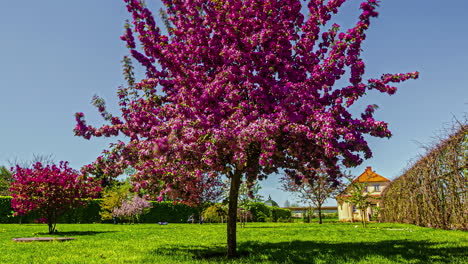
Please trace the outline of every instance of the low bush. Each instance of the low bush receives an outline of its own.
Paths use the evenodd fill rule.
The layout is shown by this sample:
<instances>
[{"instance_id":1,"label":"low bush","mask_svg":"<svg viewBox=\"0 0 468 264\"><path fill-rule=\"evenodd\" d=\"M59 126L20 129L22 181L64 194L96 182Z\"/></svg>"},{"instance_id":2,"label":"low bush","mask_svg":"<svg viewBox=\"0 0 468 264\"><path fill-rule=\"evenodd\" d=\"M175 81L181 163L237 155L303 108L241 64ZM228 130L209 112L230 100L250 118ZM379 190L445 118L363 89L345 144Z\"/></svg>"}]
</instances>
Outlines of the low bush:
<instances>
[{"instance_id":1,"label":"low bush","mask_svg":"<svg viewBox=\"0 0 468 264\"><path fill-rule=\"evenodd\" d=\"M256 222L269 222L271 217L271 207L268 206L263 203L259 202L254 202L256 203L250 203L247 207L246 209L250 211L253 217L253 221Z\"/></svg>"},{"instance_id":2,"label":"low bush","mask_svg":"<svg viewBox=\"0 0 468 264\"><path fill-rule=\"evenodd\" d=\"M323 213L322 215L322 219L338 219L338 212L334 212L336 213Z\"/></svg>"},{"instance_id":3,"label":"low bush","mask_svg":"<svg viewBox=\"0 0 468 264\"><path fill-rule=\"evenodd\" d=\"M222 204L214 204L212 205L206 209L205 209L203 213L204 221L210 223L222 223L226 222L227 218L227 211L225 207L224 208Z\"/></svg>"},{"instance_id":4,"label":"low bush","mask_svg":"<svg viewBox=\"0 0 468 264\"><path fill-rule=\"evenodd\" d=\"M289 209L285 209L277 207L272 207L271 210L271 218L272 222L290 222L291 218L291 212Z\"/></svg>"}]
</instances>

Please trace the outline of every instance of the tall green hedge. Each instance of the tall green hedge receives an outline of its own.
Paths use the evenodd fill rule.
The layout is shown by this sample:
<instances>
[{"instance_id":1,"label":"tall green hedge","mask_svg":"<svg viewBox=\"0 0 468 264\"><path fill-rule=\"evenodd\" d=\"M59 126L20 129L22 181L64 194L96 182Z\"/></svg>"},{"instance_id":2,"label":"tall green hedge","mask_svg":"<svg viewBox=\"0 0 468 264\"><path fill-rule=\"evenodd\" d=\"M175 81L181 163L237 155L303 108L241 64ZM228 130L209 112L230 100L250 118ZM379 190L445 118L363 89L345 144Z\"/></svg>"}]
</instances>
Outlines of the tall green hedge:
<instances>
[{"instance_id":1,"label":"tall green hedge","mask_svg":"<svg viewBox=\"0 0 468 264\"><path fill-rule=\"evenodd\" d=\"M0 223L33 223L35 219L37 219L40 217L36 214L38 213L33 212L27 215L23 216L13 216L13 210L11 206L11 202L12 198L11 196L0 196Z\"/></svg>"},{"instance_id":2,"label":"tall green hedge","mask_svg":"<svg viewBox=\"0 0 468 264\"><path fill-rule=\"evenodd\" d=\"M10 217L12 213L11 202L12 197L8 196L0 196L0 223L9 223Z\"/></svg>"},{"instance_id":3,"label":"tall green hedge","mask_svg":"<svg viewBox=\"0 0 468 264\"><path fill-rule=\"evenodd\" d=\"M190 215L198 213L197 208L190 207L184 204L179 203L175 204L172 202L159 202L151 201L152 208L148 212L140 217L140 222L145 223L169 222L172 223L181 223L186 222Z\"/></svg>"},{"instance_id":4,"label":"tall green hedge","mask_svg":"<svg viewBox=\"0 0 468 264\"><path fill-rule=\"evenodd\" d=\"M188 218L191 214L197 214L197 209L180 203L176 204L169 202L151 202L152 208L145 214L140 217L140 222L145 223L153 223L162 222L179 223L186 222ZM87 206L68 210L61 215L58 221L60 223L84 223L107 222L101 220L99 213L101 199L96 199L88 202ZM24 216L12 216L13 210L11 207L11 196L0 196L0 223L32 223L36 221L40 218L34 211Z\"/></svg>"},{"instance_id":5,"label":"tall green hedge","mask_svg":"<svg viewBox=\"0 0 468 264\"><path fill-rule=\"evenodd\" d=\"M58 220L59 223L87 223L100 222L100 215L99 217L100 206L99 205L100 199L96 199L87 202L89 203L86 206L68 210L61 215ZM11 205L12 196L0 196L0 223L33 223L39 220L40 217L37 212L32 212L26 215L22 216L12 216L13 212Z\"/></svg>"},{"instance_id":6,"label":"tall green hedge","mask_svg":"<svg viewBox=\"0 0 468 264\"><path fill-rule=\"evenodd\" d=\"M428 152L418 160L406 171L389 185L382 193L381 221L407 223L438 228L468 230L468 186L467 182L468 170L468 124L465 123L445 139L432 146L427 146Z\"/></svg>"},{"instance_id":7,"label":"tall green hedge","mask_svg":"<svg viewBox=\"0 0 468 264\"><path fill-rule=\"evenodd\" d=\"M198 215L198 209L179 203L175 204L172 202L159 202L151 201L152 208L139 218L141 223L155 223L159 222L180 223L185 223L190 215ZM83 223L112 222L110 221L102 221L99 214L100 210L100 205L101 199L96 199L88 202L87 206L68 210L60 216L58 223ZM258 202L250 204L247 209L250 210L253 216L253 221L259 222L278 221L288 221L291 217L291 210L274 207L270 207L262 203ZM36 221L40 218L37 213L32 212L24 216L12 216L11 200L12 196L0 196L0 223L32 223Z\"/></svg>"},{"instance_id":8,"label":"tall green hedge","mask_svg":"<svg viewBox=\"0 0 468 264\"><path fill-rule=\"evenodd\" d=\"M86 206L72 209L68 210L61 215L59 219L59 223L92 223L101 222L101 218L99 213L100 211L100 203L103 199L93 199L95 200L88 201Z\"/></svg>"}]
</instances>

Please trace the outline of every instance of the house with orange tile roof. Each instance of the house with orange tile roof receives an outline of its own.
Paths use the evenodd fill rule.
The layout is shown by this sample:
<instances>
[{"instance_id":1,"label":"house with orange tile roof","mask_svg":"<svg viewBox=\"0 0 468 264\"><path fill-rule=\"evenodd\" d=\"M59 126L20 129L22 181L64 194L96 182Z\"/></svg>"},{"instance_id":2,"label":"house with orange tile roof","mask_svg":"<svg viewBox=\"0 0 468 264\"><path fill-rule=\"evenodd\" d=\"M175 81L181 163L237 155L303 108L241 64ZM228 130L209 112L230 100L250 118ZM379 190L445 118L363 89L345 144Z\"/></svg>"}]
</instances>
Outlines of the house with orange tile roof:
<instances>
[{"instance_id":1,"label":"house with orange tile roof","mask_svg":"<svg viewBox=\"0 0 468 264\"><path fill-rule=\"evenodd\" d=\"M390 184L390 180L378 174L369 166L364 172L352 181L354 183L358 183L363 184L364 189L363 190L364 195L368 194L367 195L372 205L365 210L364 211L364 215L357 209L355 205L349 202L346 198L350 197L349 191L352 185L351 183L340 195L339 194L336 198L338 206L338 215L339 221L359 221L363 219L364 216L366 221L375 220L371 218L374 215L376 207L380 207L380 198L383 190Z\"/></svg>"}]
</instances>

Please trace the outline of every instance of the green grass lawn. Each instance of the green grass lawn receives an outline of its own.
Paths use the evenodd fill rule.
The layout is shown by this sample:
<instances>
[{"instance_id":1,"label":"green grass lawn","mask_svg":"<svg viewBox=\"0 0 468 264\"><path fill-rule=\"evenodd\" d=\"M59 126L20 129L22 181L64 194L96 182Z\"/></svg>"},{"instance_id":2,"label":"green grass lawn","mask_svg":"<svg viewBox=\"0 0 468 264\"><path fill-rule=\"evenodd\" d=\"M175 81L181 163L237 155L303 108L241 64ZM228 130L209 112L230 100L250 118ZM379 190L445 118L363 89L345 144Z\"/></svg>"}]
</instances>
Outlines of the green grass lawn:
<instances>
[{"instance_id":1,"label":"green grass lawn","mask_svg":"<svg viewBox=\"0 0 468 264\"><path fill-rule=\"evenodd\" d=\"M226 241L226 226L222 224L171 224L164 226L153 224L122 225L102 224L58 224L59 236L73 237L77 240L62 242L40 242L20 243L12 241L12 238L21 237L48 236L46 224L0 224L0 263L136 263L328 263L468 263L468 233L460 231L447 231L400 224L371 224L365 229L358 224L342 223L309 224L299 223L248 223L246 228L238 228L238 249L242 256L228 261L224 256Z\"/></svg>"}]
</instances>

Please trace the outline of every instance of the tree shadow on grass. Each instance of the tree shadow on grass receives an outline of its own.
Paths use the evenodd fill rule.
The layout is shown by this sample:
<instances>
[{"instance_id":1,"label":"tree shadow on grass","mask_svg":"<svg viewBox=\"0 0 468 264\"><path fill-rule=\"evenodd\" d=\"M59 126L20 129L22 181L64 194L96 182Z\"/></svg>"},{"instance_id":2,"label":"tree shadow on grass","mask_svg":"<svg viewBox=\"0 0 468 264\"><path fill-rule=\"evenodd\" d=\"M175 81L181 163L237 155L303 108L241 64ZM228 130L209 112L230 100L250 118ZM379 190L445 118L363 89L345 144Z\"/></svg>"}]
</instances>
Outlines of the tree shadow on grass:
<instances>
[{"instance_id":1,"label":"tree shadow on grass","mask_svg":"<svg viewBox=\"0 0 468 264\"><path fill-rule=\"evenodd\" d=\"M47 233L49 232L45 232L35 233L38 235L43 235L64 236L93 236L98 234L107 233L114 233L118 231L77 231L63 232L57 231L59 232L55 232L52 234Z\"/></svg>"},{"instance_id":2,"label":"tree shadow on grass","mask_svg":"<svg viewBox=\"0 0 468 264\"><path fill-rule=\"evenodd\" d=\"M154 255L159 255L170 256L172 260L199 260L212 261L215 263L223 262L227 260L226 255L226 246L189 246L173 245L175 246L160 247L150 252L149 259ZM239 257L245 256L249 252L239 253Z\"/></svg>"},{"instance_id":3,"label":"tree shadow on grass","mask_svg":"<svg viewBox=\"0 0 468 264\"><path fill-rule=\"evenodd\" d=\"M250 242L238 243L239 259L247 258L250 263L260 263L264 262L275 263L297 263L302 264L309 263L353 263L361 261L365 261L370 258L374 260L384 260L396 263L414 263L418 264L433 263L462 263L468 258L467 247L442 247L440 243L421 241L395 240L387 240L389 241L369 242L326 243L311 241L297 241L273 243ZM226 248L221 246L211 247L206 246L188 247L172 246L174 247L160 248L152 252L152 254L165 255L177 255L186 259L188 258L217 262L231 262L225 256Z\"/></svg>"},{"instance_id":4,"label":"tree shadow on grass","mask_svg":"<svg viewBox=\"0 0 468 264\"><path fill-rule=\"evenodd\" d=\"M260 225L250 226L248 222L245 226L246 227L242 227L238 226L239 229L243 228L248 229L269 229L273 228L276 229L279 227L277 226L267 226L269 225L262 226Z\"/></svg>"}]
</instances>

